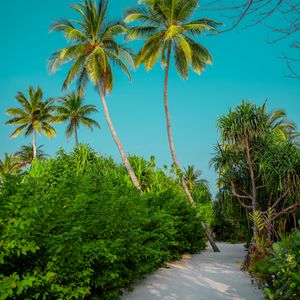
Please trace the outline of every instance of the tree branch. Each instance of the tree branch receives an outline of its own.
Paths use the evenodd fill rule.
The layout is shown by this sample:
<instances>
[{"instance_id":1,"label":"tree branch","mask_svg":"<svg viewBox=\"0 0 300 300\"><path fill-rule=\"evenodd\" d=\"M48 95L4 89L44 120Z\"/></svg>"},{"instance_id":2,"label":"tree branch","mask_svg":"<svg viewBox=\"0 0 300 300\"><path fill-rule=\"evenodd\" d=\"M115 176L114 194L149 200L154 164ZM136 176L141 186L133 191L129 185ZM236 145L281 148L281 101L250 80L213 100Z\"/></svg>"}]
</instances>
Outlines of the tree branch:
<instances>
[{"instance_id":1,"label":"tree branch","mask_svg":"<svg viewBox=\"0 0 300 300\"><path fill-rule=\"evenodd\" d=\"M288 214L294 212L299 206L300 208L300 202L296 202L296 203L282 210L282 211L275 215L275 217L271 220L275 221L274 220L283 215Z\"/></svg>"},{"instance_id":2,"label":"tree branch","mask_svg":"<svg viewBox=\"0 0 300 300\"><path fill-rule=\"evenodd\" d=\"M250 196L246 196L240 195L237 193L236 192L233 182L231 182L232 192L233 196L235 196L242 207L249 209L252 209L252 206L246 204L240 199L248 199L252 200L252 197Z\"/></svg>"}]
</instances>

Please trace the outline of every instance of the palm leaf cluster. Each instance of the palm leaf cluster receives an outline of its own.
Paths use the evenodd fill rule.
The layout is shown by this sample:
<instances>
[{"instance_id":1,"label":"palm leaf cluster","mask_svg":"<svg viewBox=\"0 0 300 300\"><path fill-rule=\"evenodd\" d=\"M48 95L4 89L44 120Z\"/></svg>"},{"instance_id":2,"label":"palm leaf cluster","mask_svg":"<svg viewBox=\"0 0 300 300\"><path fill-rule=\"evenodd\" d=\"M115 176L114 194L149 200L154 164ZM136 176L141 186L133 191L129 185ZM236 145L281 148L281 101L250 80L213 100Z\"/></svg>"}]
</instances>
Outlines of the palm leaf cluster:
<instances>
[{"instance_id":1,"label":"palm leaf cluster","mask_svg":"<svg viewBox=\"0 0 300 300\"><path fill-rule=\"evenodd\" d=\"M66 129L66 136L69 138L75 133L76 144L78 145L78 141L77 130L81 124L88 128L92 130L94 126L100 128L99 123L92 118L88 117L91 113L98 112L96 106L88 104L84 106L84 98L80 94L74 93L65 96L57 100L59 104L56 108L57 115L55 119L56 123L68 122Z\"/></svg>"},{"instance_id":2,"label":"palm leaf cluster","mask_svg":"<svg viewBox=\"0 0 300 300\"><path fill-rule=\"evenodd\" d=\"M9 175L13 175L17 174L20 170L19 165L19 159L13 154L4 153L4 159L2 160L0 160L0 182L1 180L1 176Z\"/></svg>"},{"instance_id":3,"label":"palm leaf cluster","mask_svg":"<svg viewBox=\"0 0 300 300\"><path fill-rule=\"evenodd\" d=\"M212 63L212 58L208 50L196 41L194 38L202 34L206 31L211 31L216 32L216 27L221 24L206 18L197 19L193 21L188 21L198 6L198 0L141 0L147 7L139 7L127 10L125 21L126 23L139 21L143 25L134 26L129 29L129 39L142 39L146 41L136 57L136 65L144 64L147 70L152 69L156 62L160 59L163 66L167 65L169 60L171 51L173 50L176 69L182 78L187 78L189 73L189 65L196 73L200 74L204 69L206 65Z\"/></svg>"},{"instance_id":4,"label":"palm leaf cluster","mask_svg":"<svg viewBox=\"0 0 300 300\"><path fill-rule=\"evenodd\" d=\"M189 190L193 190L196 186L202 182L202 183L206 185L207 183L204 179L200 179L202 173L200 170L196 170L194 166L193 165L189 165L188 167L184 169L184 173L183 175Z\"/></svg>"},{"instance_id":5,"label":"palm leaf cluster","mask_svg":"<svg viewBox=\"0 0 300 300\"><path fill-rule=\"evenodd\" d=\"M131 62L131 56L126 48L116 42L115 37L127 31L121 22L108 22L107 19L108 0L100 0L98 4L91 0L86 0L78 5L73 5L70 7L80 15L80 20L72 20L62 19L53 24L51 30L63 32L67 40L71 41L72 45L56 51L51 57L49 66L52 73L63 64L70 62L72 63L67 76L63 84L63 88L67 88L73 80L76 80L78 90L84 90L89 80L95 85L101 83L103 90L109 92L113 89L114 78L112 68L112 64L118 65L130 78L130 71L125 62Z\"/></svg>"},{"instance_id":6,"label":"palm leaf cluster","mask_svg":"<svg viewBox=\"0 0 300 300\"><path fill-rule=\"evenodd\" d=\"M32 164L34 158L38 158L40 160L44 160L47 158L47 154L42 149L43 145L38 146L36 150L36 154L34 157L34 150L32 145L30 143L29 145L25 145L21 146L19 150L15 153L15 157L19 160L19 167L22 167L28 164Z\"/></svg>"},{"instance_id":7,"label":"palm leaf cluster","mask_svg":"<svg viewBox=\"0 0 300 300\"><path fill-rule=\"evenodd\" d=\"M54 103L54 99L43 100L43 93L41 88L34 89L32 86L27 89L28 99L22 92L18 92L17 96L15 98L21 107L12 108L8 108L5 112L9 115L13 117L4 124L9 125L13 125L17 126L17 130L16 128L11 135L11 137L16 137L23 132L26 137L36 132L45 134L49 139L57 133L51 124L55 120L53 119Z\"/></svg>"}]
</instances>

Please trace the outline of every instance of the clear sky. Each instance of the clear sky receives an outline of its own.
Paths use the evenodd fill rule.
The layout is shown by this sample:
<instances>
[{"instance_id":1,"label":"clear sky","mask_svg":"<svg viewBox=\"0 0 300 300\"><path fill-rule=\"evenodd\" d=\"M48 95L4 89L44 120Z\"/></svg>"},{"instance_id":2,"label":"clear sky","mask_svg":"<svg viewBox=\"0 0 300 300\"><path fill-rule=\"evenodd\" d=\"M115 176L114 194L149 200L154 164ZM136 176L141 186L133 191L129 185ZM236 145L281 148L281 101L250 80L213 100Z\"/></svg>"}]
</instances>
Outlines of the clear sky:
<instances>
[{"instance_id":1,"label":"clear sky","mask_svg":"<svg viewBox=\"0 0 300 300\"><path fill-rule=\"evenodd\" d=\"M242 99L248 99L259 104L268 99L268 109L282 108L286 110L290 119L294 121L300 126L300 80L287 78L288 71L283 61L278 58L291 40L287 40L280 44L272 45L267 43L268 30L261 27L254 27L249 29L216 36L199 37L198 41L208 48L213 56L214 62L200 77L191 72L188 80L184 81L171 68L169 97L173 132L178 158L182 166L192 164L203 171L203 176L209 180L211 188L214 190L216 175L209 167L209 161L212 157L213 147L217 142L216 122L219 117L227 113L229 108L238 105ZM4 1L1 5L0 25L2 29L0 81L0 128L1 158L5 152L15 152L22 144L29 143L31 139L26 140L21 136L12 140L8 138L14 128L3 124L9 118L5 113L6 108L16 106L14 97L18 91L24 91L30 85L43 87L45 98L62 96L61 86L69 66L64 67L55 74L48 74L47 61L52 52L67 45L61 33L49 33L49 27L54 20L62 18L72 18L76 16L69 7L76 0L26 0ZM160 166L171 163L165 125L163 105L163 71L159 64L150 73L141 68L132 73L134 79L130 83L126 76L116 69L115 89L107 99L112 119L125 149L129 154L138 154L148 158L154 154ZM92 132L80 127L79 140L90 144L97 151L106 155L111 155L119 161L119 155L108 130L100 104L99 96L93 88L89 88L86 97L87 102L97 105L100 112L94 116L101 124L101 130L96 129ZM43 144L47 153L54 154L60 146L70 151L75 143L72 139L68 142L64 134L65 125L57 125L58 136L49 141L44 136L38 136L38 144ZM124 9L137 4L137 0L110 0L110 19L117 19L122 17ZM132 43L132 48L138 47L138 43ZM214 15L215 20L225 21Z\"/></svg>"}]
</instances>

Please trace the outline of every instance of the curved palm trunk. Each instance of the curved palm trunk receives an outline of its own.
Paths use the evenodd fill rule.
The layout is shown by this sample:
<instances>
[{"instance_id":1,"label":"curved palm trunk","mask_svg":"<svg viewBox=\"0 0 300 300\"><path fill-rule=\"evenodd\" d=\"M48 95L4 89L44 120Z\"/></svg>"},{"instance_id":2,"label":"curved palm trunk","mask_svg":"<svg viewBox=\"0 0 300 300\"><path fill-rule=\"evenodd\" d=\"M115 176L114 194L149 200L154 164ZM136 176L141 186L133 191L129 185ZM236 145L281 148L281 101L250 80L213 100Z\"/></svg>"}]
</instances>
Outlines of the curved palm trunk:
<instances>
[{"instance_id":1,"label":"curved palm trunk","mask_svg":"<svg viewBox=\"0 0 300 300\"><path fill-rule=\"evenodd\" d=\"M187 197L192 207L196 208L196 205L189 190L185 181L179 164L177 158L174 144L172 135L171 126L170 115L168 101L168 83L170 63L171 51L171 43L170 41L168 48L166 68L165 72L164 85L164 104L166 119L167 127L167 131L170 149L173 161L182 186ZM209 233L204 222L201 222L202 227L215 253L216 252L220 252L212 237Z\"/></svg>"},{"instance_id":2,"label":"curved palm trunk","mask_svg":"<svg viewBox=\"0 0 300 300\"><path fill-rule=\"evenodd\" d=\"M132 168L124 150L115 130L112 123L109 113L107 105L105 98L104 92L102 89L101 83L99 81L98 84L98 88L100 95L102 104L104 111L105 117L110 130L114 140L117 146L121 156L123 162L127 170L131 180L133 184L137 189L141 191L141 188L138 180Z\"/></svg>"},{"instance_id":3,"label":"curved palm trunk","mask_svg":"<svg viewBox=\"0 0 300 300\"><path fill-rule=\"evenodd\" d=\"M76 123L74 127L74 131L75 139L76 147L79 145L78 136L77 128Z\"/></svg>"},{"instance_id":4,"label":"curved palm trunk","mask_svg":"<svg viewBox=\"0 0 300 300\"><path fill-rule=\"evenodd\" d=\"M32 143L33 151L33 158L37 157L36 156L36 130L34 130L33 133L33 139Z\"/></svg>"}]
</instances>

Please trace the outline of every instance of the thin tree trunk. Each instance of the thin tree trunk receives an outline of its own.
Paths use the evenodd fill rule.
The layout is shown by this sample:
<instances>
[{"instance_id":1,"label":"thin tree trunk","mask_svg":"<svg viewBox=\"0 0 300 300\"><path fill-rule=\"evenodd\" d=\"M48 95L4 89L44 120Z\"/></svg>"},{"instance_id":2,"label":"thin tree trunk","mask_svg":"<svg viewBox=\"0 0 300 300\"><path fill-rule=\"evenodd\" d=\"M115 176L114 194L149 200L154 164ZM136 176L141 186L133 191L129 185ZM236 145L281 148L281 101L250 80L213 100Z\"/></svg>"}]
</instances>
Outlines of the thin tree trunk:
<instances>
[{"instance_id":1,"label":"thin tree trunk","mask_svg":"<svg viewBox=\"0 0 300 300\"><path fill-rule=\"evenodd\" d=\"M33 158L37 157L36 156L36 130L34 130L33 133L33 139L32 143L33 151Z\"/></svg>"},{"instance_id":2,"label":"thin tree trunk","mask_svg":"<svg viewBox=\"0 0 300 300\"><path fill-rule=\"evenodd\" d=\"M250 148L248 139L246 137L246 149L247 161L249 169L251 182L252 194L252 210L254 214L257 209L257 197L256 188L255 177L252 162L250 152ZM254 237L256 237L258 233L257 226L256 222L254 220L253 225L253 233Z\"/></svg>"},{"instance_id":3,"label":"thin tree trunk","mask_svg":"<svg viewBox=\"0 0 300 300\"><path fill-rule=\"evenodd\" d=\"M78 139L78 135L76 123L74 127L74 131L75 139L76 146L77 148L79 144Z\"/></svg>"},{"instance_id":4,"label":"thin tree trunk","mask_svg":"<svg viewBox=\"0 0 300 300\"><path fill-rule=\"evenodd\" d=\"M164 86L164 104L166 119L167 127L167 131L170 149L173 161L182 186L187 197L192 207L196 208L196 205L189 190L185 181L179 164L177 159L176 154L175 148L172 135L171 126L170 115L168 101L168 83L170 63L171 51L171 43L170 41L168 48L166 67L165 71ZM215 253L216 252L220 252L212 237L208 231L206 226L203 221L202 223L201 221L201 225Z\"/></svg>"},{"instance_id":5,"label":"thin tree trunk","mask_svg":"<svg viewBox=\"0 0 300 300\"><path fill-rule=\"evenodd\" d=\"M295 211L292 215L294 224L294 228L296 231L297 227L297 220Z\"/></svg>"},{"instance_id":6,"label":"thin tree trunk","mask_svg":"<svg viewBox=\"0 0 300 300\"><path fill-rule=\"evenodd\" d=\"M105 98L104 92L102 89L101 83L99 80L98 84L98 88L101 99L102 104L104 111L105 117L110 130L114 140L117 146L121 156L123 162L127 170L131 180L133 184L137 189L141 191L141 188L138 180L132 168L124 150L115 130L112 123L109 113L107 105Z\"/></svg>"}]
</instances>

